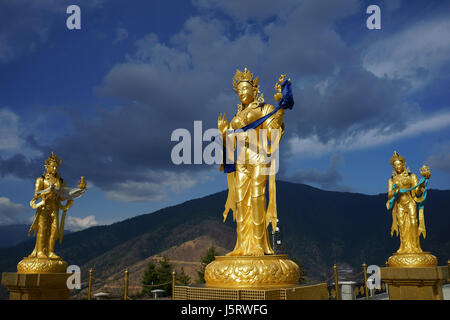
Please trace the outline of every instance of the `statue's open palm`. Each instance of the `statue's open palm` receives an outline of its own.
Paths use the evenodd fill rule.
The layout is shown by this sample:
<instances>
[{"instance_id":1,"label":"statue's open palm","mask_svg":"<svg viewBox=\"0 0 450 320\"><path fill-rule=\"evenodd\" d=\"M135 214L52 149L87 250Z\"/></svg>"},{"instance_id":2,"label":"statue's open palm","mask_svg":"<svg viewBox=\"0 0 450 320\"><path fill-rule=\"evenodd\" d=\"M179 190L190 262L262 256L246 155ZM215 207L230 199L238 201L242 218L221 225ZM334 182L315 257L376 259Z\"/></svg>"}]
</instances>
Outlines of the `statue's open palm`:
<instances>
[{"instance_id":1,"label":"statue's open palm","mask_svg":"<svg viewBox=\"0 0 450 320\"><path fill-rule=\"evenodd\" d=\"M226 118L226 116L225 112L222 116L222 114L219 115L218 120L218 128L219 132L223 134L228 127L229 125L229 123Z\"/></svg>"}]
</instances>

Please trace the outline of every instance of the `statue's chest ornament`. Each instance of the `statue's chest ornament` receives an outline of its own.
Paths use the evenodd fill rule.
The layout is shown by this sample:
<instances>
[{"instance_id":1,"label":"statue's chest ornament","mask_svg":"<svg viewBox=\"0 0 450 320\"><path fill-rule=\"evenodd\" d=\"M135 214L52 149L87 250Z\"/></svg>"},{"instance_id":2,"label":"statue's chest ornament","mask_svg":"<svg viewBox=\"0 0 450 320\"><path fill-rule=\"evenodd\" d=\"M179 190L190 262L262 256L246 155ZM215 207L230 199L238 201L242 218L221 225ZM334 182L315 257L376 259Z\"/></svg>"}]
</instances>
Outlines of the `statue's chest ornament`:
<instances>
[{"instance_id":1,"label":"statue's chest ornament","mask_svg":"<svg viewBox=\"0 0 450 320\"><path fill-rule=\"evenodd\" d=\"M398 185L399 187L403 189L407 189L411 187L411 178L407 175L399 174L401 175L396 176L394 180L394 183Z\"/></svg>"},{"instance_id":2,"label":"statue's chest ornament","mask_svg":"<svg viewBox=\"0 0 450 320\"><path fill-rule=\"evenodd\" d=\"M259 109L255 108L250 110L249 110L246 115L245 114L247 124L251 123L251 122L255 121L261 117L262 115L261 111Z\"/></svg>"},{"instance_id":3,"label":"statue's chest ornament","mask_svg":"<svg viewBox=\"0 0 450 320\"><path fill-rule=\"evenodd\" d=\"M234 117L232 121L232 126L234 130L239 129L253 122L262 117L262 113L259 107L256 107L250 106L245 109L237 113L235 117Z\"/></svg>"},{"instance_id":4,"label":"statue's chest ornament","mask_svg":"<svg viewBox=\"0 0 450 320\"><path fill-rule=\"evenodd\" d=\"M56 178L47 176L44 179L44 184L45 188L48 188L52 183L56 189L59 189L61 186L60 180Z\"/></svg>"}]
</instances>

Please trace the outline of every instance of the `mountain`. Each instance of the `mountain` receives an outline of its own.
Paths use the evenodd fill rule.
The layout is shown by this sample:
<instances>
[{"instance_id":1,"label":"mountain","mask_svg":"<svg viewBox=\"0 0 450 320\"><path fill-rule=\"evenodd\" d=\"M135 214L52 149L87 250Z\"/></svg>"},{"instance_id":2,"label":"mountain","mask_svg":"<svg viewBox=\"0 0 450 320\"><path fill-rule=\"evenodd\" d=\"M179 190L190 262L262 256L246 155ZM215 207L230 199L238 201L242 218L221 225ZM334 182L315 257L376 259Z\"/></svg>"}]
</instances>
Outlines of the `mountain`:
<instances>
[{"instance_id":1,"label":"mountain","mask_svg":"<svg viewBox=\"0 0 450 320\"><path fill-rule=\"evenodd\" d=\"M195 239L185 242L178 246L174 246L155 255L149 257L136 263L127 266L129 273L129 297L141 292L142 288L142 279L149 263L152 262L156 265L164 256L169 262L179 274L183 270L191 279L191 283L195 283L198 277L197 273L201 264L200 260L211 246L214 246L217 252L222 256L231 250L218 246L217 241L208 236L201 236ZM122 297L123 293L124 271L123 269L106 277L104 275L106 271L105 270L93 269L93 278L98 280L93 282L93 292L107 292L116 297ZM76 293L73 299L87 299L88 288L83 286L82 290Z\"/></svg>"},{"instance_id":2,"label":"mountain","mask_svg":"<svg viewBox=\"0 0 450 320\"><path fill-rule=\"evenodd\" d=\"M389 256L399 248L399 239L390 237L392 217L385 207L386 194L374 195L367 195L355 193L325 191L305 185L277 181L277 204L281 230L285 251L292 257L296 257L302 261L311 279L322 280L330 277L333 263L348 264L359 272L362 263L383 265ZM227 193L224 191L201 198L188 201L178 205L165 208L152 213L138 216L106 226L97 226L65 236L63 245L56 250L68 263L81 266L83 279L86 279L88 269L92 267L102 280L121 272L126 268L166 250L203 236L213 239L216 245L229 250L234 247L236 235L235 228L230 215L226 223L221 223L222 215ZM447 234L450 229L450 191L429 190L425 212L425 219L427 230L427 239L421 239L423 251L431 251L438 259L440 265L444 265L450 256L450 239ZM19 261L33 250L34 241L27 241L9 248L0 248L0 271L14 272Z\"/></svg>"},{"instance_id":3,"label":"mountain","mask_svg":"<svg viewBox=\"0 0 450 320\"><path fill-rule=\"evenodd\" d=\"M35 242L28 235L28 231L31 225L27 224L15 224L13 225L0 225L0 248L5 248L13 246L18 244L24 241L28 241ZM65 235L73 232L69 230L65 230Z\"/></svg>"},{"instance_id":4,"label":"mountain","mask_svg":"<svg viewBox=\"0 0 450 320\"><path fill-rule=\"evenodd\" d=\"M16 224L14 225L0 225L0 248L10 247L18 244L29 239L27 234L30 226L25 224Z\"/></svg>"}]
</instances>

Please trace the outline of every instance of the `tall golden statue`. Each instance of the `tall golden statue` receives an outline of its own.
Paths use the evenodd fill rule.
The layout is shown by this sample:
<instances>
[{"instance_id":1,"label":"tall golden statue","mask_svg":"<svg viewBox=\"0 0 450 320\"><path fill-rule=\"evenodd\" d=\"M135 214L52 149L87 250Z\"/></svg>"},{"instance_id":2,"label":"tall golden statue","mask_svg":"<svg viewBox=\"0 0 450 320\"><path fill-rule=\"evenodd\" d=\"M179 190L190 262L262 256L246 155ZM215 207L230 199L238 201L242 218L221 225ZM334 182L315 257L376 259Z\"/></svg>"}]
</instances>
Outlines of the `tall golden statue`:
<instances>
[{"instance_id":1,"label":"tall golden statue","mask_svg":"<svg viewBox=\"0 0 450 320\"><path fill-rule=\"evenodd\" d=\"M65 273L67 268L67 264L62 258L55 254L54 250L55 244L58 238L61 244L63 238L65 218L66 213L73 204L74 200L81 196L86 190L86 183L83 176L79 181L78 188L72 189L66 188L64 180L58 175L58 169L61 163L61 159L52 152L48 159L45 162L45 166L46 172L36 180L34 196L30 203L31 208L36 209L35 217L28 233L30 235L33 231L36 236L36 241L35 248L29 256L20 261L17 267L18 273L49 273L58 272ZM62 210L61 220L59 217L59 210ZM40 199L40 203L35 203Z\"/></svg>"},{"instance_id":2,"label":"tall golden statue","mask_svg":"<svg viewBox=\"0 0 450 320\"><path fill-rule=\"evenodd\" d=\"M386 205L388 210L392 209L392 216L393 220L391 230L391 236L395 233L400 236L400 247L394 255L389 258L388 265L392 267L423 266L433 266L437 265L437 259L433 255L422 251L420 244L420 235L426 236L426 231L424 219L424 204L427 193L426 188L431 175L429 167L423 165L420 171L423 178L419 181L416 174L410 172L406 167L404 158L395 151L390 160L393 170L392 176L388 182L388 201ZM417 218L417 212L416 203L418 203L419 211L419 218Z\"/></svg>"},{"instance_id":3,"label":"tall golden statue","mask_svg":"<svg viewBox=\"0 0 450 320\"><path fill-rule=\"evenodd\" d=\"M235 115L229 123L223 114L218 117L218 129L224 143L224 149L234 149L238 145L239 157L236 163L231 164L226 161L220 167L227 174L228 190L228 196L223 214L224 221L226 220L229 210L233 210L233 220L236 221L237 239L234 250L222 257L218 257L205 269L205 278L207 286L222 287L288 286L298 284L299 276L299 267L284 255L275 255L269 240L268 226L272 223L272 230L276 229L277 220L275 174L277 165L275 155L277 151L279 141L284 132L284 126L283 119L286 108L292 108L293 104L292 94L290 90L290 81L285 79L285 75L281 76L275 86L277 92L274 97L278 103L277 107L264 103L263 95L259 96L259 79L245 68L244 71L237 70L233 80L234 90L237 94L240 101ZM269 203L266 208L266 194L269 190ZM225 153L225 160L229 159L229 154ZM267 180L270 184L267 190Z\"/></svg>"}]
</instances>

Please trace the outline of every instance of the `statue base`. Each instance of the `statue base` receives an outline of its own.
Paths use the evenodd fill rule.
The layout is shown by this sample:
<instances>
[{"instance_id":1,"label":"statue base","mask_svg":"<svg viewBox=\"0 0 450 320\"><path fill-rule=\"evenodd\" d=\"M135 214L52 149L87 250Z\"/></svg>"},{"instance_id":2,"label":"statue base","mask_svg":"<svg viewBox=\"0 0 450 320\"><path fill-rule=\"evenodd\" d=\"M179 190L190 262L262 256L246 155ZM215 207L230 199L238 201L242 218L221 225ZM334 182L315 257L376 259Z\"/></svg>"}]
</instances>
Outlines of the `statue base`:
<instances>
[{"instance_id":1,"label":"statue base","mask_svg":"<svg viewBox=\"0 0 450 320\"><path fill-rule=\"evenodd\" d=\"M214 261L207 265L205 269L205 275L206 287L221 288L274 288L298 286L300 275L300 269L293 261L289 260L287 255L266 255L264 256L216 256Z\"/></svg>"},{"instance_id":2,"label":"statue base","mask_svg":"<svg viewBox=\"0 0 450 320\"><path fill-rule=\"evenodd\" d=\"M449 277L449 271L447 266L443 267L418 267L414 268L408 267L388 267L380 268L380 272L381 280L389 285L388 290L390 300L443 300L443 292L442 288L443 284Z\"/></svg>"},{"instance_id":3,"label":"statue base","mask_svg":"<svg viewBox=\"0 0 450 320\"><path fill-rule=\"evenodd\" d=\"M173 300L329 300L329 295L327 283L320 283L322 284L308 285L299 285L286 288L213 288L202 285L174 286L173 295Z\"/></svg>"},{"instance_id":4,"label":"statue base","mask_svg":"<svg viewBox=\"0 0 450 320\"><path fill-rule=\"evenodd\" d=\"M1 284L7 288L10 292L9 300L68 300L70 295L70 291L67 287L67 280L70 274L66 273L44 273L40 274L2 273Z\"/></svg>"},{"instance_id":5,"label":"statue base","mask_svg":"<svg viewBox=\"0 0 450 320\"><path fill-rule=\"evenodd\" d=\"M17 272L23 274L49 273L66 273L68 265L62 258L57 259L43 258L32 258L26 257L18 263L17 268Z\"/></svg>"},{"instance_id":6,"label":"statue base","mask_svg":"<svg viewBox=\"0 0 450 320\"><path fill-rule=\"evenodd\" d=\"M424 252L420 253L407 253L403 254L395 253L388 259L387 264L390 267L433 267L437 266L437 258L433 255L428 252Z\"/></svg>"}]
</instances>

